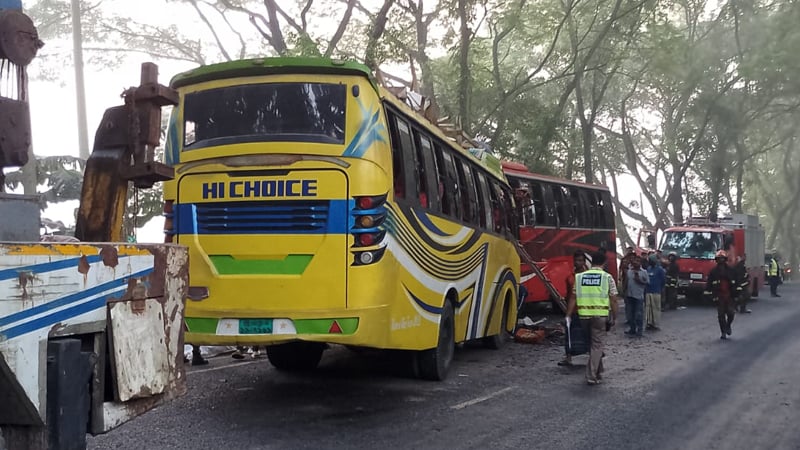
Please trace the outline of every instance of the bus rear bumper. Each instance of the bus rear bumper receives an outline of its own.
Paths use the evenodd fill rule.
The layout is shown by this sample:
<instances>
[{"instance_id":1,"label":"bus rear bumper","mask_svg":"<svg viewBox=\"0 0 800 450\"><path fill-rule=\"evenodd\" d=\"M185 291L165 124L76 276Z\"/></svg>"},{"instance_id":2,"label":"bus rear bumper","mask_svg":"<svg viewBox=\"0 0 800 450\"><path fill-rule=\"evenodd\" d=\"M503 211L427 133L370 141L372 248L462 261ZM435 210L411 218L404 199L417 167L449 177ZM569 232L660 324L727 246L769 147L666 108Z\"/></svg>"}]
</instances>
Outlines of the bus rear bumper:
<instances>
[{"instance_id":1,"label":"bus rear bumper","mask_svg":"<svg viewBox=\"0 0 800 450\"><path fill-rule=\"evenodd\" d=\"M185 342L194 345L253 346L266 346L298 341L316 342L377 348L410 349L429 348L413 343L409 346L392 342L389 305L362 309L344 309L335 311L294 313L290 314L272 313L257 315L233 312L218 314L218 317L201 317L186 315L186 325Z\"/></svg>"}]
</instances>

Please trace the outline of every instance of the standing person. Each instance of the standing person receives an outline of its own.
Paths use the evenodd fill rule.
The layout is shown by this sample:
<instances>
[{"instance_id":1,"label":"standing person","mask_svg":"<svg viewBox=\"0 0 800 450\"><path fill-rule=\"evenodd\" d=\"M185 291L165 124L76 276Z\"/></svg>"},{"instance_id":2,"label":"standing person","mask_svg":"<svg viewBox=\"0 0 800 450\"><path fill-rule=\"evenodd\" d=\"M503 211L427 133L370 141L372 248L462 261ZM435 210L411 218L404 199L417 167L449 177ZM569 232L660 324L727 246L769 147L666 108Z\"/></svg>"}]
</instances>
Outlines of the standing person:
<instances>
[{"instance_id":1,"label":"standing person","mask_svg":"<svg viewBox=\"0 0 800 450\"><path fill-rule=\"evenodd\" d=\"M651 254L648 259L649 263L647 269L649 281L645 291L645 307L647 319L647 328L653 330L660 330L659 324L662 310L661 307L661 296L665 286L665 279L666 273L660 262L657 258L655 254Z\"/></svg>"},{"instance_id":2,"label":"standing person","mask_svg":"<svg viewBox=\"0 0 800 450\"><path fill-rule=\"evenodd\" d=\"M627 247L625 254L621 259L618 274L618 284L621 297L626 298L627 280L627 272L631 265L632 260L636 255L633 247ZM627 308L626 310L626 321L625 325L627 326L631 325L630 321L628 317Z\"/></svg>"},{"instance_id":3,"label":"standing person","mask_svg":"<svg viewBox=\"0 0 800 450\"><path fill-rule=\"evenodd\" d=\"M677 308L678 278L679 280L679 268L677 262L677 255L672 251L668 256L668 262L665 275L665 299L666 307L673 310Z\"/></svg>"},{"instance_id":4,"label":"standing person","mask_svg":"<svg viewBox=\"0 0 800 450\"><path fill-rule=\"evenodd\" d=\"M737 257L737 263L734 269L736 276L736 292L738 301L739 311L741 313L752 313L752 311L746 307L750 297L750 278L748 270L746 266L746 254Z\"/></svg>"},{"instance_id":5,"label":"standing person","mask_svg":"<svg viewBox=\"0 0 800 450\"><path fill-rule=\"evenodd\" d=\"M566 298L568 299L573 295L574 291L575 275L585 272L588 268L586 262L586 257L584 252L580 250L574 252L573 257L573 274L567 277L566 281L567 293ZM565 358L557 364L560 366L572 366L571 354L565 353Z\"/></svg>"},{"instance_id":6,"label":"standing person","mask_svg":"<svg viewBox=\"0 0 800 450\"><path fill-rule=\"evenodd\" d=\"M624 332L628 335L641 337L644 329L643 322L645 294L645 289L649 282L649 276L647 271L641 267L641 257L635 256L632 260L632 264L626 276L628 285L625 291L626 295L625 299L626 317L630 324L630 329Z\"/></svg>"},{"instance_id":7,"label":"standing person","mask_svg":"<svg viewBox=\"0 0 800 450\"><path fill-rule=\"evenodd\" d=\"M590 336L591 344L589 361L587 365L586 378L587 384L596 385L601 382L603 369L603 341L606 334L606 326L613 327L617 314L617 292L616 285L612 276L601 269L606 261L605 252L599 251L592 254L592 268L575 276L574 292L570 297L566 313L568 318L577 311L581 324Z\"/></svg>"},{"instance_id":8,"label":"standing person","mask_svg":"<svg viewBox=\"0 0 800 450\"><path fill-rule=\"evenodd\" d=\"M779 267L776 258L777 254L777 250L773 250L771 253L768 268L768 279L770 285L771 297L781 297L777 292L777 288L780 283Z\"/></svg>"},{"instance_id":9,"label":"standing person","mask_svg":"<svg viewBox=\"0 0 800 450\"><path fill-rule=\"evenodd\" d=\"M717 264L709 273L705 293L712 296L717 305L718 319L721 334L720 339L724 340L733 333L731 326L735 316L735 306L734 308L736 275L733 269L728 266L727 261L727 254L723 249L717 252L715 260Z\"/></svg>"}]
</instances>

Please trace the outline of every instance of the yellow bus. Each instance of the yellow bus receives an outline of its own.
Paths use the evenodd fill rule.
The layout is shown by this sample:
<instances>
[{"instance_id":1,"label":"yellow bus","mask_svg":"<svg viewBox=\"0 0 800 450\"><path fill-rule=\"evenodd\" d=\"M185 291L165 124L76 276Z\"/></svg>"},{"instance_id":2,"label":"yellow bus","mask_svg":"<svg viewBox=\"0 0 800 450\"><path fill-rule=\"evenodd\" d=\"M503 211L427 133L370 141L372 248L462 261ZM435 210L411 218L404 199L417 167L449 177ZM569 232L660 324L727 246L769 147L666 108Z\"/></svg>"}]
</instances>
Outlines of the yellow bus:
<instances>
[{"instance_id":1,"label":"yellow bus","mask_svg":"<svg viewBox=\"0 0 800 450\"><path fill-rule=\"evenodd\" d=\"M165 157L177 174L164 188L167 239L190 247L190 286L186 312L186 341L199 345L266 345L269 361L280 370L302 370L316 367L327 344L413 351L417 374L426 379L443 380L452 361L456 343L480 339L493 348L501 344L515 324L520 262L512 242L517 229L512 193L496 159L476 157L374 82L368 69L357 63L301 58L262 58L205 66L175 76L171 83L181 98L170 119Z\"/></svg>"}]
</instances>

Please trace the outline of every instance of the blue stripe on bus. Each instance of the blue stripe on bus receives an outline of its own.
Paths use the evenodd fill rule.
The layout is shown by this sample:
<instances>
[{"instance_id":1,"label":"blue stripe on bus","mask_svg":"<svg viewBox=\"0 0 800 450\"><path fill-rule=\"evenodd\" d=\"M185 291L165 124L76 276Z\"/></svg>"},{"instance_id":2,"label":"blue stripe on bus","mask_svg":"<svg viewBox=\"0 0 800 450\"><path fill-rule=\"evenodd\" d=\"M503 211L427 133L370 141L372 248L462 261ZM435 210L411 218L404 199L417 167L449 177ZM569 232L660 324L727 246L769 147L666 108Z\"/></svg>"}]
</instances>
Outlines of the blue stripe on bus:
<instances>
[{"instance_id":1,"label":"blue stripe on bus","mask_svg":"<svg viewBox=\"0 0 800 450\"><path fill-rule=\"evenodd\" d=\"M0 327L64 306L71 304L100 293L104 291L127 285L130 278L145 276L153 272L154 268L149 268L130 275L101 284L97 286L68 295L32 308L27 309L4 317L0 317Z\"/></svg>"},{"instance_id":2,"label":"blue stripe on bus","mask_svg":"<svg viewBox=\"0 0 800 450\"><path fill-rule=\"evenodd\" d=\"M427 304L422 300L417 297L404 285L403 286L410 297L424 310L430 313L437 314L441 314L442 308Z\"/></svg>"},{"instance_id":3,"label":"blue stripe on bus","mask_svg":"<svg viewBox=\"0 0 800 450\"><path fill-rule=\"evenodd\" d=\"M389 142L386 136L386 129L383 123L380 122L380 108L378 108L371 114L361 105L362 118L360 126L358 130L341 156L350 157L362 157L364 153L368 150L370 146L377 142Z\"/></svg>"},{"instance_id":4,"label":"blue stripe on bus","mask_svg":"<svg viewBox=\"0 0 800 450\"><path fill-rule=\"evenodd\" d=\"M275 217L284 218L283 223L279 223L269 216L269 206L263 206L264 218L258 218L258 206L255 201L251 211L247 210L244 220L238 220L233 218L228 222L216 222L212 225L207 225L198 222L198 211L203 204L180 204L175 206L175 226L178 235L202 235L225 234L229 235L244 234L260 234L264 235L279 234L347 234L354 221L349 213L352 201L345 199L328 200L327 212L313 212L305 216L296 215L297 219L293 221L290 215L283 214ZM223 208L226 203L213 203ZM280 207L281 201L275 201L276 207ZM249 202L236 202L243 205Z\"/></svg>"},{"instance_id":5,"label":"blue stripe on bus","mask_svg":"<svg viewBox=\"0 0 800 450\"><path fill-rule=\"evenodd\" d=\"M121 289L106 296L100 297L57 312L46 316L41 317L8 329L4 331L0 331L0 335L6 339L11 339L37 330L43 328L48 327L75 317L104 307L108 298L116 294L122 293L125 289Z\"/></svg>"},{"instance_id":6,"label":"blue stripe on bus","mask_svg":"<svg viewBox=\"0 0 800 450\"><path fill-rule=\"evenodd\" d=\"M419 222L427 228L431 232L440 236L447 237L451 236L443 231L433 223L426 213L415 208L412 209L415 215L419 220Z\"/></svg>"},{"instance_id":7,"label":"blue stripe on bus","mask_svg":"<svg viewBox=\"0 0 800 450\"><path fill-rule=\"evenodd\" d=\"M78 257L74 258L64 259L61 260L26 266L22 266L4 270L0 270L0 281L18 278L21 272L32 272L36 274L45 273L72 267L77 267L82 257ZM86 256L87 262L90 264L101 261L101 255L92 255L90 256Z\"/></svg>"}]
</instances>

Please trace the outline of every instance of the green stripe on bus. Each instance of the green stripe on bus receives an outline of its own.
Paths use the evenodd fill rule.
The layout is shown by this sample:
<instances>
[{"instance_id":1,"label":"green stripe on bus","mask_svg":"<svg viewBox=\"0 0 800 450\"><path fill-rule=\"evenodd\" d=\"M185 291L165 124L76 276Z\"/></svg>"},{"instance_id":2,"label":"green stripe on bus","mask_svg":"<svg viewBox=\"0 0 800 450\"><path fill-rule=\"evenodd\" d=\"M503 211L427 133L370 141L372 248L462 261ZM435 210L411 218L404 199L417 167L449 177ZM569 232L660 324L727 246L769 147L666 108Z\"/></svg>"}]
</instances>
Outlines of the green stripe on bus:
<instances>
[{"instance_id":1,"label":"green stripe on bus","mask_svg":"<svg viewBox=\"0 0 800 450\"><path fill-rule=\"evenodd\" d=\"M240 260L228 255L214 255L209 257L211 261L220 275L299 275L303 273L313 258L313 255L290 255L282 260L268 260L248 259Z\"/></svg>"},{"instance_id":2,"label":"green stripe on bus","mask_svg":"<svg viewBox=\"0 0 800 450\"><path fill-rule=\"evenodd\" d=\"M189 331L193 333L214 334L216 333L218 323L218 319L210 318L192 318L186 317L185 320L186 325Z\"/></svg>"},{"instance_id":3,"label":"green stripe on bus","mask_svg":"<svg viewBox=\"0 0 800 450\"><path fill-rule=\"evenodd\" d=\"M331 334L329 333L334 321L336 321L341 329L343 334L354 334L358 327L358 318L339 318L335 319L295 319L294 322L297 334Z\"/></svg>"}]
</instances>

